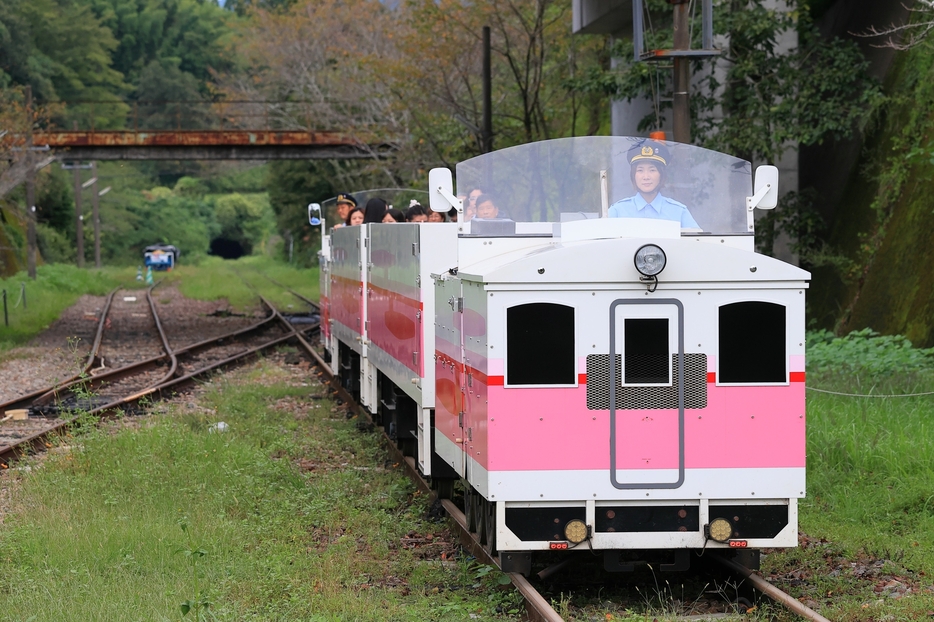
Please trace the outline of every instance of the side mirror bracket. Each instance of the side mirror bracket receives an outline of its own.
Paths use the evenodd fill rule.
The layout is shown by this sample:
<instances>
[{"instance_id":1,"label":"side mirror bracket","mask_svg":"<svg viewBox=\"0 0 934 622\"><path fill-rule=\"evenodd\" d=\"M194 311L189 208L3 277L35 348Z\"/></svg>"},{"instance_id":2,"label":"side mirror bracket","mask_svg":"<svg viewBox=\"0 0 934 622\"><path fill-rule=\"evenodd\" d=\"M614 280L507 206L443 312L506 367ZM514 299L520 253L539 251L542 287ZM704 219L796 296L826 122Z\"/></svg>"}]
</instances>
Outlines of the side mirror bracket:
<instances>
[{"instance_id":1,"label":"side mirror bracket","mask_svg":"<svg viewBox=\"0 0 934 622\"><path fill-rule=\"evenodd\" d=\"M755 170L754 191L752 196L746 197L748 232L754 232L754 210L757 208L766 210L776 208L778 200L778 190L779 172L776 166L770 165L761 165Z\"/></svg>"},{"instance_id":2,"label":"side mirror bracket","mask_svg":"<svg viewBox=\"0 0 934 622\"><path fill-rule=\"evenodd\" d=\"M434 168L429 171L429 203L430 207L433 211L447 213L453 206L457 211L460 219L463 209L462 201L453 195L453 181L450 169L444 168Z\"/></svg>"}]
</instances>

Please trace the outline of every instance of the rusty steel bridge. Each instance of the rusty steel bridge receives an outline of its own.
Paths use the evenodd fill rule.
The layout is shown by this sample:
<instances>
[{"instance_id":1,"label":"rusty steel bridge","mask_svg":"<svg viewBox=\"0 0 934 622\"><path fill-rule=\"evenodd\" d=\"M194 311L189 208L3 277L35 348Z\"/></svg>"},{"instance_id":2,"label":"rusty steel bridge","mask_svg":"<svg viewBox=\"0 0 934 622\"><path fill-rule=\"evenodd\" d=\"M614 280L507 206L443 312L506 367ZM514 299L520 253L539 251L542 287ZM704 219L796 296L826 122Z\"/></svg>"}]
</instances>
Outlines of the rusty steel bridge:
<instances>
[{"instance_id":1,"label":"rusty steel bridge","mask_svg":"<svg viewBox=\"0 0 934 622\"><path fill-rule=\"evenodd\" d=\"M378 139L368 127L336 130L332 127L351 117L345 110L336 115L333 104L318 102L225 101L221 102L181 101L172 102L62 102L73 120L71 129L51 126L37 130L32 137L33 146L47 146L59 159L84 161L93 160L249 160L378 158L387 156L393 149L390 141ZM107 120L106 127L99 127L101 118Z\"/></svg>"}]
</instances>

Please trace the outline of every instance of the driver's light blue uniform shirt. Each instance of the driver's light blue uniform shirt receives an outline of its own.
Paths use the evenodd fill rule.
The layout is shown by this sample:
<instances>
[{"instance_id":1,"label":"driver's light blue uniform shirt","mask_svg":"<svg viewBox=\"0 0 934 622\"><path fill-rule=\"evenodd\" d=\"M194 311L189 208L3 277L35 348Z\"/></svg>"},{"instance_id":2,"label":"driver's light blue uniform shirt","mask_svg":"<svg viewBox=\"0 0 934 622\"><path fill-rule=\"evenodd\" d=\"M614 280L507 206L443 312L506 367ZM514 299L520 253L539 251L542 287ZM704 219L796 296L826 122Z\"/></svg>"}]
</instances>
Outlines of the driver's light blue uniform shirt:
<instances>
[{"instance_id":1,"label":"driver's light blue uniform shirt","mask_svg":"<svg viewBox=\"0 0 934 622\"><path fill-rule=\"evenodd\" d=\"M681 228L700 228L684 204L659 194L656 195L651 204L647 203L641 194L638 193L634 196L619 200L609 207L608 216L612 218L644 218L679 221Z\"/></svg>"}]
</instances>

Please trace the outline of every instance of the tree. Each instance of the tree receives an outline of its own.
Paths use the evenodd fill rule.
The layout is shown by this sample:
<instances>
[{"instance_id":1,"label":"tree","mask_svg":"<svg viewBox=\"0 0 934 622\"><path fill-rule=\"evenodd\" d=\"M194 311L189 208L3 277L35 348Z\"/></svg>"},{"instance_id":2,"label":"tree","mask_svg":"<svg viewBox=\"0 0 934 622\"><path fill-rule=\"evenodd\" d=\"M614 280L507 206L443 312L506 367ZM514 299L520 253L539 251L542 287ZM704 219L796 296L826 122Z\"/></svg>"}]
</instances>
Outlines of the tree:
<instances>
[{"instance_id":1,"label":"tree","mask_svg":"<svg viewBox=\"0 0 934 622\"><path fill-rule=\"evenodd\" d=\"M917 0L918 7L903 5L910 13L908 20L902 24L891 24L886 27L873 27L857 36L876 39L883 38L882 43L873 45L876 47L887 47L903 51L911 49L923 43L934 28L934 0Z\"/></svg>"},{"instance_id":2,"label":"tree","mask_svg":"<svg viewBox=\"0 0 934 622\"><path fill-rule=\"evenodd\" d=\"M181 59L175 58L163 58L151 61L141 72L136 94L141 103L138 108L138 127L148 129L201 129L209 127L213 116L207 103L200 92L201 85L195 76L180 69Z\"/></svg>"},{"instance_id":3,"label":"tree","mask_svg":"<svg viewBox=\"0 0 934 622\"><path fill-rule=\"evenodd\" d=\"M55 100L113 102L109 107L76 106L69 108L59 122L70 124L70 120L77 119L100 128L111 127L122 122L126 108L119 103L120 96L127 88L121 73L112 67L111 53L118 45L110 30L102 25L87 3L64 0L6 0L0 7L0 83L31 85L36 102L45 103Z\"/></svg>"},{"instance_id":4,"label":"tree","mask_svg":"<svg viewBox=\"0 0 934 622\"><path fill-rule=\"evenodd\" d=\"M410 0L400 12L400 61L384 61L385 71L381 71L401 106L412 116L420 139L432 147L429 155L448 164L481 153L482 84L482 27L491 27L493 118L496 147L503 147L531 141L578 134L584 104L593 104L593 96L567 90L563 82L588 66L600 64L603 39L596 37L572 37L570 31L570 2L562 0L481 0L469 3L453 1ZM600 114L590 105L589 133L600 128Z\"/></svg>"},{"instance_id":5,"label":"tree","mask_svg":"<svg viewBox=\"0 0 934 622\"><path fill-rule=\"evenodd\" d=\"M191 75L197 80L202 97L209 94L213 72L231 70L235 64L236 55L228 47L226 40L231 32L228 21L233 17L214 2L198 0L84 0L93 6L94 13L100 17L101 24L110 30L119 43L113 51L113 67L127 78L128 82L138 88L143 85L142 72L153 62L171 59L182 73Z\"/></svg>"}]
</instances>

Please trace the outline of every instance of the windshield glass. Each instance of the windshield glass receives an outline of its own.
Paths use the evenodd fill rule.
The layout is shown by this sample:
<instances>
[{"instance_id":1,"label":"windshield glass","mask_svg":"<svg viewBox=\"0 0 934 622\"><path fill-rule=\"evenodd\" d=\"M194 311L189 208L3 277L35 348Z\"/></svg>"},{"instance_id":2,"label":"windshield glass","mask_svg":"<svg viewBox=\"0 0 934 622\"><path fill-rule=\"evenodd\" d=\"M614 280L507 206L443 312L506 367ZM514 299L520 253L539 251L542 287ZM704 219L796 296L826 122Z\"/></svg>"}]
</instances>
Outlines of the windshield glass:
<instances>
[{"instance_id":1,"label":"windshield glass","mask_svg":"<svg viewBox=\"0 0 934 622\"><path fill-rule=\"evenodd\" d=\"M748 234L745 200L752 192L751 164L741 159L691 145L633 137L602 136L559 139L530 143L493 152L459 163L456 168L457 195L464 197L464 220L475 218L509 219L521 222L551 222L584 217L657 218L680 221L683 230L719 234ZM606 183L601 180L601 171L606 171Z\"/></svg>"},{"instance_id":2,"label":"windshield glass","mask_svg":"<svg viewBox=\"0 0 934 622\"><path fill-rule=\"evenodd\" d=\"M356 201L356 206L362 209L366 206L367 201L372 198L380 198L387 202L389 207L397 209L404 213L414 202L423 205L428 210L428 191L400 188L382 188L380 189L371 189L350 193L349 197ZM321 205L326 218L326 224L329 228L336 224L343 223L344 219L339 217L337 203L338 197L348 197L346 193L324 200Z\"/></svg>"}]
</instances>

